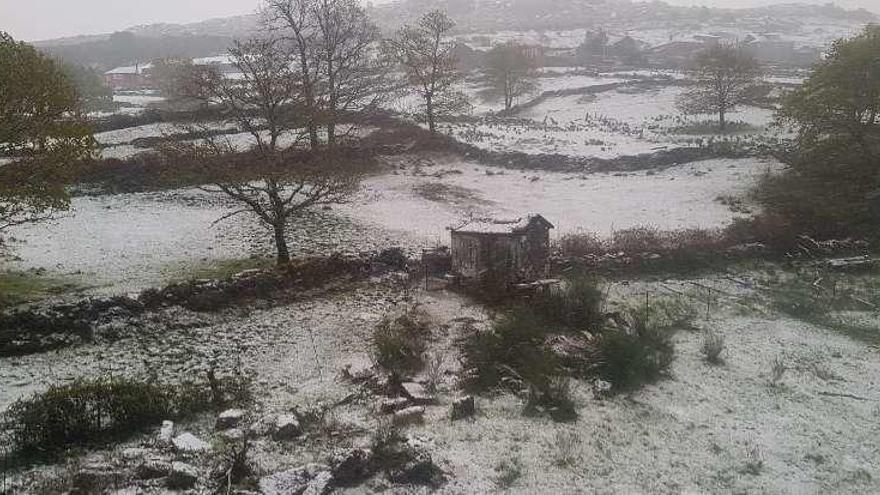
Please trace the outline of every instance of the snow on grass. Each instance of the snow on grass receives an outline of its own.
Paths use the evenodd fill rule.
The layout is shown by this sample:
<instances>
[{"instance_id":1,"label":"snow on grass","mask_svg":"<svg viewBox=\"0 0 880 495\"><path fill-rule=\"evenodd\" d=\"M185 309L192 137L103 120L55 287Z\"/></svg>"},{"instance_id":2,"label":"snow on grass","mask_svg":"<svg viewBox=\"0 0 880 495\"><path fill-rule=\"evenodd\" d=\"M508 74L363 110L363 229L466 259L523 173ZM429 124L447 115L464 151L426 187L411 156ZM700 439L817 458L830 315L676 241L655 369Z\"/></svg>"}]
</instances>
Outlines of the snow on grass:
<instances>
[{"instance_id":1,"label":"snow on grass","mask_svg":"<svg viewBox=\"0 0 880 495\"><path fill-rule=\"evenodd\" d=\"M743 144L779 139L786 136L785 132L770 128L774 114L773 110L749 106L744 106L728 114L728 120L737 131L719 134L711 123L717 117L710 115L684 116L676 109L675 100L683 91L682 87L669 86L657 88L626 87L594 94L551 96L521 110L516 118L489 118L471 122L444 123L440 127L442 131L462 141L490 151L508 152L513 151L534 154L558 154L602 158L608 158L652 152L667 147L689 147L705 145L709 140L730 140Z\"/></svg>"},{"instance_id":2,"label":"snow on grass","mask_svg":"<svg viewBox=\"0 0 880 495\"><path fill-rule=\"evenodd\" d=\"M182 193L155 193L73 198L70 213L51 222L17 227L12 234L21 242L13 245L13 250L20 259L11 263L17 269L45 268L52 274L81 280L83 284L91 286L95 292L124 293L159 285L174 273L169 264L184 262L195 263L210 259L218 260L245 257L251 253L245 239L222 237L222 228L212 227L212 223L232 209L197 191Z\"/></svg>"},{"instance_id":3,"label":"snow on grass","mask_svg":"<svg viewBox=\"0 0 880 495\"><path fill-rule=\"evenodd\" d=\"M680 331L675 337L676 355L669 378L626 395L598 399L586 381L574 380L572 394L579 416L575 422L560 424L543 417L523 417L521 399L509 394L477 396L477 415L473 420L449 421L450 400L458 394L453 375L444 375L438 404L427 407L425 424L406 428L404 432L424 447L448 474L448 480L436 493L487 493L499 490L499 462L516 459L522 473L503 490L508 493L822 493L826 492L869 493L880 491L880 438L876 434L876 404L880 397L880 364L874 350L841 335L775 315L739 310L733 299L723 297L710 316L695 323L724 336L727 347L723 366L707 366L700 352L701 332ZM204 376L212 359L227 373L235 362L255 376L258 415L308 409L341 401L359 388L337 377L346 364L370 364L371 329L389 308L404 301L402 294L377 281L323 297L298 301L284 307L239 314L197 315L180 310L167 310L167 316L189 322L202 321L184 331L158 332L149 326L116 342L72 347L54 352L0 360L0 410L15 399L59 381L108 374L124 376L160 369L162 378L191 379ZM268 472L320 459L338 442L364 443L378 425L375 395L335 408L330 419L348 431L330 440L321 437L281 448L270 439L257 438L260 468ZM438 324L430 350L446 354L445 367L452 374L458 370L456 339L461 335L464 318L483 326L489 318L479 306L450 292L417 292L416 298ZM577 438L568 465L558 465L559 435ZM663 292L663 285L686 291L689 280L640 283L638 289ZM769 384L770 363L781 357L789 368L777 386ZM729 289L730 281L717 277L699 282ZM633 289L614 286L611 297L626 296ZM198 432L208 441L213 434L209 425ZM371 489L372 483L355 490Z\"/></svg>"},{"instance_id":4,"label":"snow on grass","mask_svg":"<svg viewBox=\"0 0 880 495\"><path fill-rule=\"evenodd\" d=\"M413 170L370 178L364 184L364 191L359 201L340 210L356 220L380 226L391 231L405 232L426 239L431 243L448 243L447 227L472 214L480 216L512 217L528 212L539 212L556 225L555 235L581 229L607 234L613 230L647 224L669 229L689 227L720 227L731 221L736 215L715 199L720 195L742 195L762 173L779 167L775 161L756 159L720 159L697 162L656 171L625 174L600 173L581 176L549 172L508 170L439 158L435 167L422 170L419 176ZM469 192L445 202L427 199L417 191L426 184L442 184L448 189ZM464 197L475 198L470 202L456 200ZM441 178L432 175L441 170Z\"/></svg>"},{"instance_id":5,"label":"snow on grass","mask_svg":"<svg viewBox=\"0 0 880 495\"><path fill-rule=\"evenodd\" d=\"M676 100L685 89L675 86L652 89L637 89L623 88L594 95L578 95L550 98L521 112L520 116L538 121L548 120L561 124L577 123L587 121L589 117L612 119L631 126L649 129L668 126L689 119L682 116L676 108ZM765 127L773 120L773 110L745 106L728 114L728 121L741 121L758 128ZM705 119L711 116L701 116Z\"/></svg>"}]
</instances>

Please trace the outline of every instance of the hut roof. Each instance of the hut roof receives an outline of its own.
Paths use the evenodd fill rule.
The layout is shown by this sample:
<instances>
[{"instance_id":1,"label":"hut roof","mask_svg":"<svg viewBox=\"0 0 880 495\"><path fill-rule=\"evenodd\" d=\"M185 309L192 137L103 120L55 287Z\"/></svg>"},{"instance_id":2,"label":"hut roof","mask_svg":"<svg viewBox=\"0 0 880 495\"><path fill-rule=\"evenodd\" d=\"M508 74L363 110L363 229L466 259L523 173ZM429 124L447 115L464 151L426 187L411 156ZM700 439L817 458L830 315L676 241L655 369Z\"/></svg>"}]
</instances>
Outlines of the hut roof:
<instances>
[{"instance_id":1,"label":"hut roof","mask_svg":"<svg viewBox=\"0 0 880 495\"><path fill-rule=\"evenodd\" d=\"M548 228L555 228L552 224L539 214L528 214L521 217L513 219L473 219L466 221L458 226L449 228L454 233L493 234L514 234L523 232L536 222L542 223Z\"/></svg>"}]
</instances>

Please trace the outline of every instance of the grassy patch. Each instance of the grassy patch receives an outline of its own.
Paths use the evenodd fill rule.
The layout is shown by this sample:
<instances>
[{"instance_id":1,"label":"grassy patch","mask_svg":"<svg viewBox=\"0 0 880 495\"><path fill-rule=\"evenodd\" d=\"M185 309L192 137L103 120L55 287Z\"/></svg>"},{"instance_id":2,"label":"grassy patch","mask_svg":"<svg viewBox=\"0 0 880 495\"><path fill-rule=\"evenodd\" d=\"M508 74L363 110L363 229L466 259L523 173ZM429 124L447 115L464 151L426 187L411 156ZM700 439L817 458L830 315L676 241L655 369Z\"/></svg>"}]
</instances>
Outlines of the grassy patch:
<instances>
[{"instance_id":1,"label":"grassy patch","mask_svg":"<svg viewBox=\"0 0 880 495\"><path fill-rule=\"evenodd\" d=\"M222 259L201 261L189 263L176 263L168 268L167 272L169 276L168 282L178 282L203 279L214 280L222 280L244 271L254 269L263 269L275 266L274 260L267 258L254 258Z\"/></svg>"},{"instance_id":2,"label":"grassy patch","mask_svg":"<svg viewBox=\"0 0 880 495\"><path fill-rule=\"evenodd\" d=\"M74 291L83 287L71 281L60 278L47 277L28 271L2 271L0 275L0 308L37 300Z\"/></svg>"}]
</instances>

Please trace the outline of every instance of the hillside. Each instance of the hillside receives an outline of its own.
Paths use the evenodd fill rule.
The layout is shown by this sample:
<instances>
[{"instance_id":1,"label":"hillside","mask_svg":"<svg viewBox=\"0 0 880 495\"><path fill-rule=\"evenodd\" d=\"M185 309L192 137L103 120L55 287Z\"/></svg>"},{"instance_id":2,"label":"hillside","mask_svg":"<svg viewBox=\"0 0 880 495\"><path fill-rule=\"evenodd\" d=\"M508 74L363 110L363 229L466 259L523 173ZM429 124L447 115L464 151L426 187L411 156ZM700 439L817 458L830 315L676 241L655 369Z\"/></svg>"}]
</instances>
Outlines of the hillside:
<instances>
[{"instance_id":1,"label":"hillside","mask_svg":"<svg viewBox=\"0 0 880 495\"><path fill-rule=\"evenodd\" d=\"M499 31L558 30L593 28L622 31L662 31L670 37L677 31L693 33L711 29L733 29L744 32L777 33L808 44L821 45L832 39L850 32L867 23L878 21L877 16L865 10L846 10L830 4L822 5L787 4L747 9L727 9L673 6L663 2L634 2L623 0L405 0L369 8L371 13L383 29L390 32L405 23L412 22L425 12L435 8L445 9L457 23L459 33L490 33ZM155 24L132 27L120 33L49 40L37 43L40 48L66 61L103 68L107 68L159 57L197 57L215 55L224 51L233 39L246 36L254 30L257 21L256 14L214 19L191 24Z\"/></svg>"}]
</instances>

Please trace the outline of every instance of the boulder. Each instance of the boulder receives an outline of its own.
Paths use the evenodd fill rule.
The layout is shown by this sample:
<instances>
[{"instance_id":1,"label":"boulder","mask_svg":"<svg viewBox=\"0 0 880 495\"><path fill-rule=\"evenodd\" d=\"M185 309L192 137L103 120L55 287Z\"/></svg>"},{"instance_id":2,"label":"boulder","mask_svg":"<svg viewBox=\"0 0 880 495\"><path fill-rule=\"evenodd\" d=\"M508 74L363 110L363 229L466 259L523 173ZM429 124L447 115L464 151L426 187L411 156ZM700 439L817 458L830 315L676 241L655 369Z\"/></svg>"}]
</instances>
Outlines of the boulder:
<instances>
[{"instance_id":1,"label":"boulder","mask_svg":"<svg viewBox=\"0 0 880 495\"><path fill-rule=\"evenodd\" d=\"M401 385L403 395L415 404L422 405L431 404L435 402L436 398L426 390L424 386L415 382L403 382Z\"/></svg>"},{"instance_id":2,"label":"boulder","mask_svg":"<svg viewBox=\"0 0 880 495\"><path fill-rule=\"evenodd\" d=\"M247 414L245 410L239 409L229 409L222 412L218 417L215 424L215 428L218 430L225 430L238 427L242 422Z\"/></svg>"},{"instance_id":3,"label":"boulder","mask_svg":"<svg viewBox=\"0 0 880 495\"><path fill-rule=\"evenodd\" d=\"M422 423L424 420L425 407L421 406L412 406L396 412L392 418L392 423L396 426L403 426Z\"/></svg>"},{"instance_id":4,"label":"boulder","mask_svg":"<svg viewBox=\"0 0 880 495\"><path fill-rule=\"evenodd\" d=\"M177 490L185 490L193 487L198 479L198 472L196 468L188 464L181 462L173 462L166 482L168 487Z\"/></svg>"},{"instance_id":5,"label":"boulder","mask_svg":"<svg viewBox=\"0 0 880 495\"><path fill-rule=\"evenodd\" d=\"M274 439L282 441L289 440L299 437L303 433L300 422L296 416L292 414L281 414L276 417L272 435Z\"/></svg>"},{"instance_id":6,"label":"boulder","mask_svg":"<svg viewBox=\"0 0 880 495\"><path fill-rule=\"evenodd\" d=\"M361 448L338 450L331 455L330 464L333 477L334 483L338 485L353 485L369 477L372 473L372 466L373 454L372 450Z\"/></svg>"},{"instance_id":7,"label":"boulder","mask_svg":"<svg viewBox=\"0 0 880 495\"><path fill-rule=\"evenodd\" d=\"M261 478L259 482L260 491L265 495L301 495L306 493L317 495L325 493L332 479L332 474L329 466L318 464L309 464L280 472Z\"/></svg>"},{"instance_id":8,"label":"boulder","mask_svg":"<svg viewBox=\"0 0 880 495\"><path fill-rule=\"evenodd\" d=\"M452 420L457 420L472 417L475 413L475 400L473 396L466 396L454 400L452 404L451 415L450 414Z\"/></svg>"},{"instance_id":9,"label":"boulder","mask_svg":"<svg viewBox=\"0 0 880 495\"><path fill-rule=\"evenodd\" d=\"M172 442L175 448L179 451L187 453L200 453L209 451L211 446L191 433L186 432L174 438Z\"/></svg>"}]
</instances>

